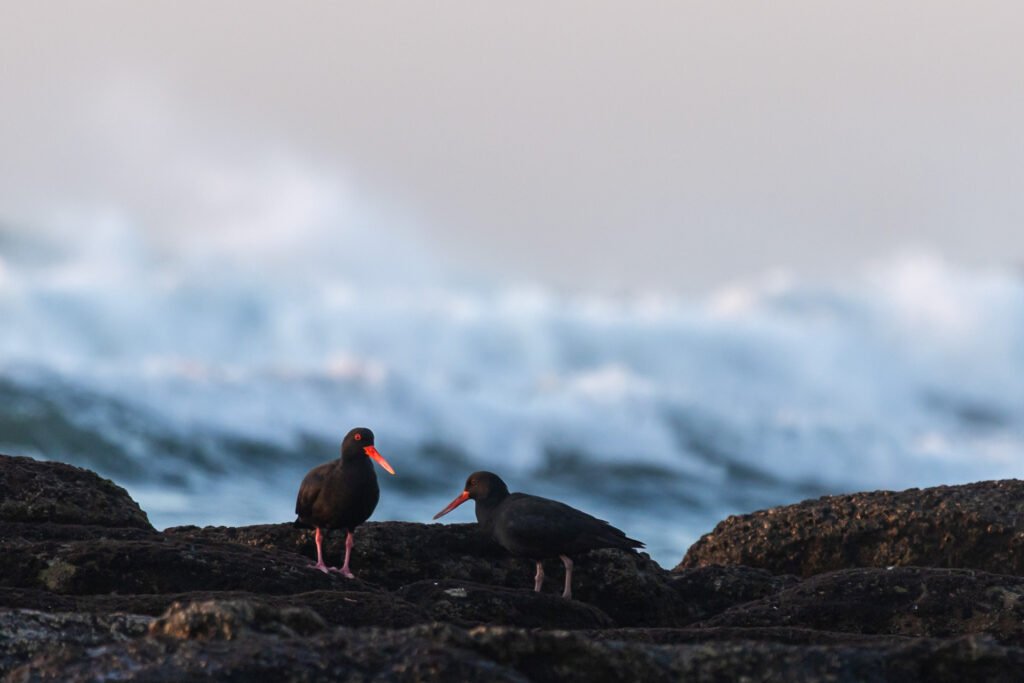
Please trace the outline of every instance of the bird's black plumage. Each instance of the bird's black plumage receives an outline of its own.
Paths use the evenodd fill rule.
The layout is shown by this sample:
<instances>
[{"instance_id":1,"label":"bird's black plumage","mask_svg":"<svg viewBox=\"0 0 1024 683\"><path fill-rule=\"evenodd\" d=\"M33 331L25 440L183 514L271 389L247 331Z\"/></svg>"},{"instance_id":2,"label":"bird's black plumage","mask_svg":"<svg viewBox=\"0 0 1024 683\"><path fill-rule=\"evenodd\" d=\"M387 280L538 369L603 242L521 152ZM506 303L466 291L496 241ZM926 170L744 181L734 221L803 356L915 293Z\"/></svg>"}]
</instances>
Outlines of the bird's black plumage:
<instances>
[{"instance_id":1,"label":"bird's black plumage","mask_svg":"<svg viewBox=\"0 0 1024 683\"><path fill-rule=\"evenodd\" d=\"M631 538L607 522L558 501L522 493L510 493L504 481L494 473L482 471L471 474L467 479L463 493L434 518L440 517L471 498L476 503L476 516L481 529L513 555L537 561L538 580L535 585L539 589L543 571L540 561L548 558L561 557L566 565L567 573L565 595L571 597L571 577L572 563L568 556L582 554L599 548L614 548L629 551L644 547L643 543Z\"/></svg>"},{"instance_id":2,"label":"bird's black plumage","mask_svg":"<svg viewBox=\"0 0 1024 683\"><path fill-rule=\"evenodd\" d=\"M295 510L297 516L295 526L317 528L318 567L326 571L322 561L321 530L339 529L347 531L345 562L341 572L348 574L348 558L354 529L367 520L376 508L380 493L372 458L392 473L391 468L375 449L373 432L365 428L357 428L350 431L343 440L340 458L320 465L307 472L299 488Z\"/></svg>"},{"instance_id":3,"label":"bird's black plumage","mask_svg":"<svg viewBox=\"0 0 1024 683\"><path fill-rule=\"evenodd\" d=\"M369 518L379 501L379 487L373 464L365 454L347 454L343 447L341 457L333 461L319 465L308 472L300 485L295 508L298 524L308 527L319 527L325 529L353 530Z\"/></svg>"}]
</instances>

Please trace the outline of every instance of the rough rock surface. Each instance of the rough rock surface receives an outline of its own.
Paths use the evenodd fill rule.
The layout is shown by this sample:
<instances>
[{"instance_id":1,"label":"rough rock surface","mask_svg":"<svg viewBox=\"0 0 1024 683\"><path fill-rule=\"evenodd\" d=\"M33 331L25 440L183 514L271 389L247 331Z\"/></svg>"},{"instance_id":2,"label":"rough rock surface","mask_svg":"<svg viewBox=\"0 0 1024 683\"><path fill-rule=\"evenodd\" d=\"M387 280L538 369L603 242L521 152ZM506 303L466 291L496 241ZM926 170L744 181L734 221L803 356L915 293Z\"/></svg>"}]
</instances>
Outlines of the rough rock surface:
<instances>
[{"instance_id":1,"label":"rough rock surface","mask_svg":"<svg viewBox=\"0 0 1024 683\"><path fill-rule=\"evenodd\" d=\"M1018 482L997 482L897 494L860 494L842 499L870 500L839 511L818 501L746 517L757 523L724 522L718 529L745 528L747 536L709 535L686 557L694 566L667 572L644 555L605 550L577 557L573 601L561 600L561 563L550 562L543 593L532 592L533 563L509 557L468 525L372 523L360 528L353 560L357 581L312 570L313 534L284 524L238 528L182 527L157 533L125 492L85 470L0 456L0 482L43 480L34 494L18 491L0 519L0 681L310 681L431 680L542 681L568 680L831 681L1017 681L1024 661L1024 576L925 567L857 568L867 558L924 558L941 566L974 559L1015 567L1020 539L1011 499L1018 491ZM766 560L761 569L713 561L716 553ZM335 562L341 555L342 538L336 535L326 549ZM778 566L767 561L774 551L757 543L778 541ZM816 573L831 562L842 565L834 572ZM750 541L752 551L730 545Z\"/></svg>"},{"instance_id":2,"label":"rough rock surface","mask_svg":"<svg viewBox=\"0 0 1024 683\"><path fill-rule=\"evenodd\" d=\"M687 623L695 622L724 611L730 607L774 594L799 582L797 577L789 575L776 576L764 570L740 566L710 566L682 570L675 573L671 585L683 600L687 615Z\"/></svg>"},{"instance_id":3,"label":"rough rock surface","mask_svg":"<svg viewBox=\"0 0 1024 683\"><path fill-rule=\"evenodd\" d=\"M425 610L432 620L466 626L482 624L561 629L604 628L613 626L612 620L601 610L578 600L566 601L558 595L497 587L458 581L444 581L426 580L405 586L397 591L398 595Z\"/></svg>"},{"instance_id":4,"label":"rough rock surface","mask_svg":"<svg viewBox=\"0 0 1024 683\"><path fill-rule=\"evenodd\" d=\"M345 579L335 574L327 575L311 570L307 561L297 556L283 553L275 554L231 544L218 545L207 543L177 541L169 538L157 538L150 540L115 540L22 542L18 539L0 540L0 586L44 589L56 593L75 594L128 593L175 593L189 591L238 590L273 594L294 593L333 588L374 590L369 584Z\"/></svg>"},{"instance_id":5,"label":"rough rock surface","mask_svg":"<svg viewBox=\"0 0 1024 683\"><path fill-rule=\"evenodd\" d=\"M13 522L62 523L152 529L147 516L124 489L88 470L57 462L42 462L26 457L17 457L0 454L0 521Z\"/></svg>"},{"instance_id":6,"label":"rough rock surface","mask_svg":"<svg viewBox=\"0 0 1024 683\"><path fill-rule=\"evenodd\" d=\"M356 532L351 565L358 578L391 590L425 578L450 578L505 585L510 571L514 572L523 586L532 585L532 576L525 563L510 562L502 548L479 534L473 524L423 524L400 522L370 522L360 526ZM173 527L164 531L169 537L222 544L227 543L243 545L276 553L286 552L300 555L312 561L315 556L314 531L294 528L290 523L233 527ZM339 565L344 552L344 534L330 532L323 547L328 564Z\"/></svg>"},{"instance_id":7,"label":"rough rock surface","mask_svg":"<svg viewBox=\"0 0 1024 683\"><path fill-rule=\"evenodd\" d=\"M698 681L901 681L1013 681L1018 674L1013 667L1024 660L1024 650L1002 646L985 636L950 640L918 640L885 646L796 646L746 641L707 642L699 645L655 646L616 642L598 642L573 632L548 632L533 634L515 629L478 629L469 634L478 650L526 674L531 680Z\"/></svg>"},{"instance_id":8,"label":"rough rock surface","mask_svg":"<svg viewBox=\"0 0 1024 683\"><path fill-rule=\"evenodd\" d=\"M918 568L862 569L845 570L816 576L759 600L736 606L704 622L704 626L753 627L792 626L854 633L944 637L974 633L988 633L1004 644L1024 646L1024 578L964 570Z\"/></svg>"},{"instance_id":9,"label":"rough rock surface","mask_svg":"<svg viewBox=\"0 0 1024 683\"><path fill-rule=\"evenodd\" d=\"M853 567L918 566L976 569L996 573L1024 575L1024 480L1003 480L893 492L883 491L826 497L725 519L690 548L676 570L714 564L756 566L774 573L806 576Z\"/></svg>"},{"instance_id":10,"label":"rough rock surface","mask_svg":"<svg viewBox=\"0 0 1024 683\"><path fill-rule=\"evenodd\" d=\"M65 612L100 614L121 613L155 616L162 615L176 603L187 604L196 602L249 600L281 609L292 608L307 608L315 612L329 625L354 627L383 626L398 628L431 622L431 618L420 608L392 594L379 591L321 590L304 593L280 595L260 594L241 591L200 591L164 594L93 595L77 596L58 594L36 589L0 588L0 607Z\"/></svg>"},{"instance_id":11,"label":"rough rock surface","mask_svg":"<svg viewBox=\"0 0 1024 683\"><path fill-rule=\"evenodd\" d=\"M1024 649L1002 646L984 635L947 640L923 639L880 645L801 645L729 640L689 645L653 645L645 643L595 640L569 631L531 631L501 627L482 627L466 632L451 626L438 625L402 630L329 630L300 638L254 632L235 640L148 637L92 648L68 647L40 656L9 673L5 682L58 681L70 683L95 680L166 681L272 680L285 682L394 680L399 681L443 680L530 681L779 681L926 681L933 683L974 680L1017 682L1024 659Z\"/></svg>"},{"instance_id":12,"label":"rough rock surface","mask_svg":"<svg viewBox=\"0 0 1024 683\"><path fill-rule=\"evenodd\" d=\"M271 634L289 637L302 637L327 629L327 622L314 611L305 607L277 607L258 600L212 600L186 603L176 602L164 614L149 625L149 635L158 637L163 636L181 639L216 640L234 640L251 634Z\"/></svg>"},{"instance_id":13,"label":"rough rock surface","mask_svg":"<svg viewBox=\"0 0 1024 683\"><path fill-rule=\"evenodd\" d=\"M119 642L145 635L151 618L129 614L76 614L44 612L34 610L0 609L0 674L28 661L36 655L69 645L92 646L106 643Z\"/></svg>"},{"instance_id":14,"label":"rough rock surface","mask_svg":"<svg viewBox=\"0 0 1024 683\"><path fill-rule=\"evenodd\" d=\"M615 628L596 630L578 631L581 635L598 640L637 642L666 645L700 643L714 641L752 641L799 645L830 645L839 644L862 645L890 645L910 641L911 637L896 635L862 634L788 626L746 627L717 627L700 625L686 628Z\"/></svg>"},{"instance_id":15,"label":"rough rock surface","mask_svg":"<svg viewBox=\"0 0 1024 683\"><path fill-rule=\"evenodd\" d=\"M358 529L352 557L352 569L360 579L393 590L424 579L451 580L501 587L532 590L535 567L532 562L508 556L503 549L479 534L475 524L455 524L451 525L386 522L365 524ZM621 626L640 625L678 626L695 620L687 610L683 596L673 588L672 576L644 554L632 554L616 550L598 550L574 559L574 598L600 608ZM238 544L283 555L285 551L310 558L315 556L313 532L294 528L289 523L232 528L218 527L179 527L165 530L169 537L212 543ZM545 593L560 594L564 576L561 561L546 563ZM339 533L328 538L325 549L328 558L338 558L343 551L343 539Z\"/></svg>"}]
</instances>

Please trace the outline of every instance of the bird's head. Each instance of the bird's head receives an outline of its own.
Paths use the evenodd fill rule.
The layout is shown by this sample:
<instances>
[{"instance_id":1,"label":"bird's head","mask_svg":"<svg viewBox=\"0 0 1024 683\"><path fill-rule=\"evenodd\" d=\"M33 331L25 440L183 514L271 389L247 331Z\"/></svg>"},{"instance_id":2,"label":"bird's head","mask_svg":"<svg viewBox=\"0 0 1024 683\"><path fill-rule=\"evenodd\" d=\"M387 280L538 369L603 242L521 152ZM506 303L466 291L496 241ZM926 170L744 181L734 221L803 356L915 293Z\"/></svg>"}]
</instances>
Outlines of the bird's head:
<instances>
[{"instance_id":1,"label":"bird's head","mask_svg":"<svg viewBox=\"0 0 1024 683\"><path fill-rule=\"evenodd\" d=\"M374 434L370 429L361 427L350 430L342 442L341 453L342 458L347 460L362 457L368 457L378 463L384 470L393 475L395 471L374 446Z\"/></svg>"},{"instance_id":2,"label":"bird's head","mask_svg":"<svg viewBox=\"0 0 1024 683\"><path fill-rule=\"evenodd\" d=\"M472 474L467 478L463 492L441 511L435 515L433 519L437 519L450 512L463 503L471 499L478 502L483 501L498 501L510 494L508 488L502 479L492 472L480 471Z\"/></svg>"}]
</instances>

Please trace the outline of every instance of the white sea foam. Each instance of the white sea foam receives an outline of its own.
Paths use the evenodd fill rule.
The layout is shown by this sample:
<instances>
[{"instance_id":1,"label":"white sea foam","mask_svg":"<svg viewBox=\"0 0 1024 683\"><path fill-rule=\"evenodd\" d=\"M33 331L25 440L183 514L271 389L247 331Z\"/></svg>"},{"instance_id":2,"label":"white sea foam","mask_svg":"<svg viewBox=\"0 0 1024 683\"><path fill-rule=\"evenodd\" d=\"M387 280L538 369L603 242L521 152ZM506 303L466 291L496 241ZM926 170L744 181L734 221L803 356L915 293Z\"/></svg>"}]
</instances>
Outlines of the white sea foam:
<instances>
[{"instance_id":1,"label":"white sea foam","mask_svg":"<svg viewBox=\"0 0 1024 683\"><path fill-rule=\"evenodd\" d=\"M443 475L456 489L468 467L496 469L523 488L580 490L595 510L645 527L635 532L678 541L680 523L654 518L608 489L595 490L588 477L628 477L628 467L654 473L643 486L675 487L700 521L687 531L691 538L722 513L827 491L905 487L1024 475L1024 282L1011 271L962 269L934 256L905 255L867 267L859 276L836 282L804 282L784 273L730 286L700 302L651 294L632 297L565 296L533 288L472 288L400 275L376 280L362 263L349 270L312 257L308 269L242 266L230 256L239 228L232 228L217 271L193 259L170 259L116 219L104 218L80 242L64 242L51 259L23 262L4 254L0 274L0 373L54 393L69 384L131 405L183 441L220 433L291 448L308 434L334 443L352 424L367 424L379 432L381 442L411 453L427 444L446 444L467 460ZM170 495L151 483L138 483L167 520L183 521L170 509L204 491L218 490L226 521L257 521L251 501L228 502L245 487L216 484L221 472L200 470L191 486ZM382 505L383 515L432 513L421 493L397 490ZM115 414L78 409L72 419L110 434L122 429ZM281 492L269 519L286 517L292 491ZM575 484L561 483L555 470L579 467ZM279 463L293 477L298 463ZM137 459L168 457L142 451Z\"/></svg>"}]
</instances>

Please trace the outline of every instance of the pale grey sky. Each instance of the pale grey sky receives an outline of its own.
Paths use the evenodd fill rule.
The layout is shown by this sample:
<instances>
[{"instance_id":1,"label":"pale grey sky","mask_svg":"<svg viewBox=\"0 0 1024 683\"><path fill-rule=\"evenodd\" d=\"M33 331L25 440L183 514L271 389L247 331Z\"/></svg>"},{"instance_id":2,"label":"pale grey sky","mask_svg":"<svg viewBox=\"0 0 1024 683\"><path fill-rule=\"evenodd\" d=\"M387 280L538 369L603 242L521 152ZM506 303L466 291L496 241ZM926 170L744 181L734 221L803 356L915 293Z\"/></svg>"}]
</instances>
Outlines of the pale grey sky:
<instances>
[{"instance_id":1,"label":"pale grey sky","mask_svg":"<svg viewBox=\"0 0 1024 683\"><path fill-rule=\"evenodd\" d=\"M288 207L317 207L319 193L337 191L378 214L415 226L422 241L476 272L577 288L658 287L693 291L780 266L814 275L845 270L904 246L925 246L967 263L1018 263L1024 260L1024 9L1020 2L566 2L521 3L329 2L1 2L0 8L0 221L29 226L40 216L92 207L121 211L157 240L197 230L238 236L261 225L222 209L223 197L244 196L234 175L260 176L256 187L286 187ZM290 220L255 201L253 210L271 223ZM301 180L311 173L324 180L313 187Z\"/></svg>"}]
</instances>

